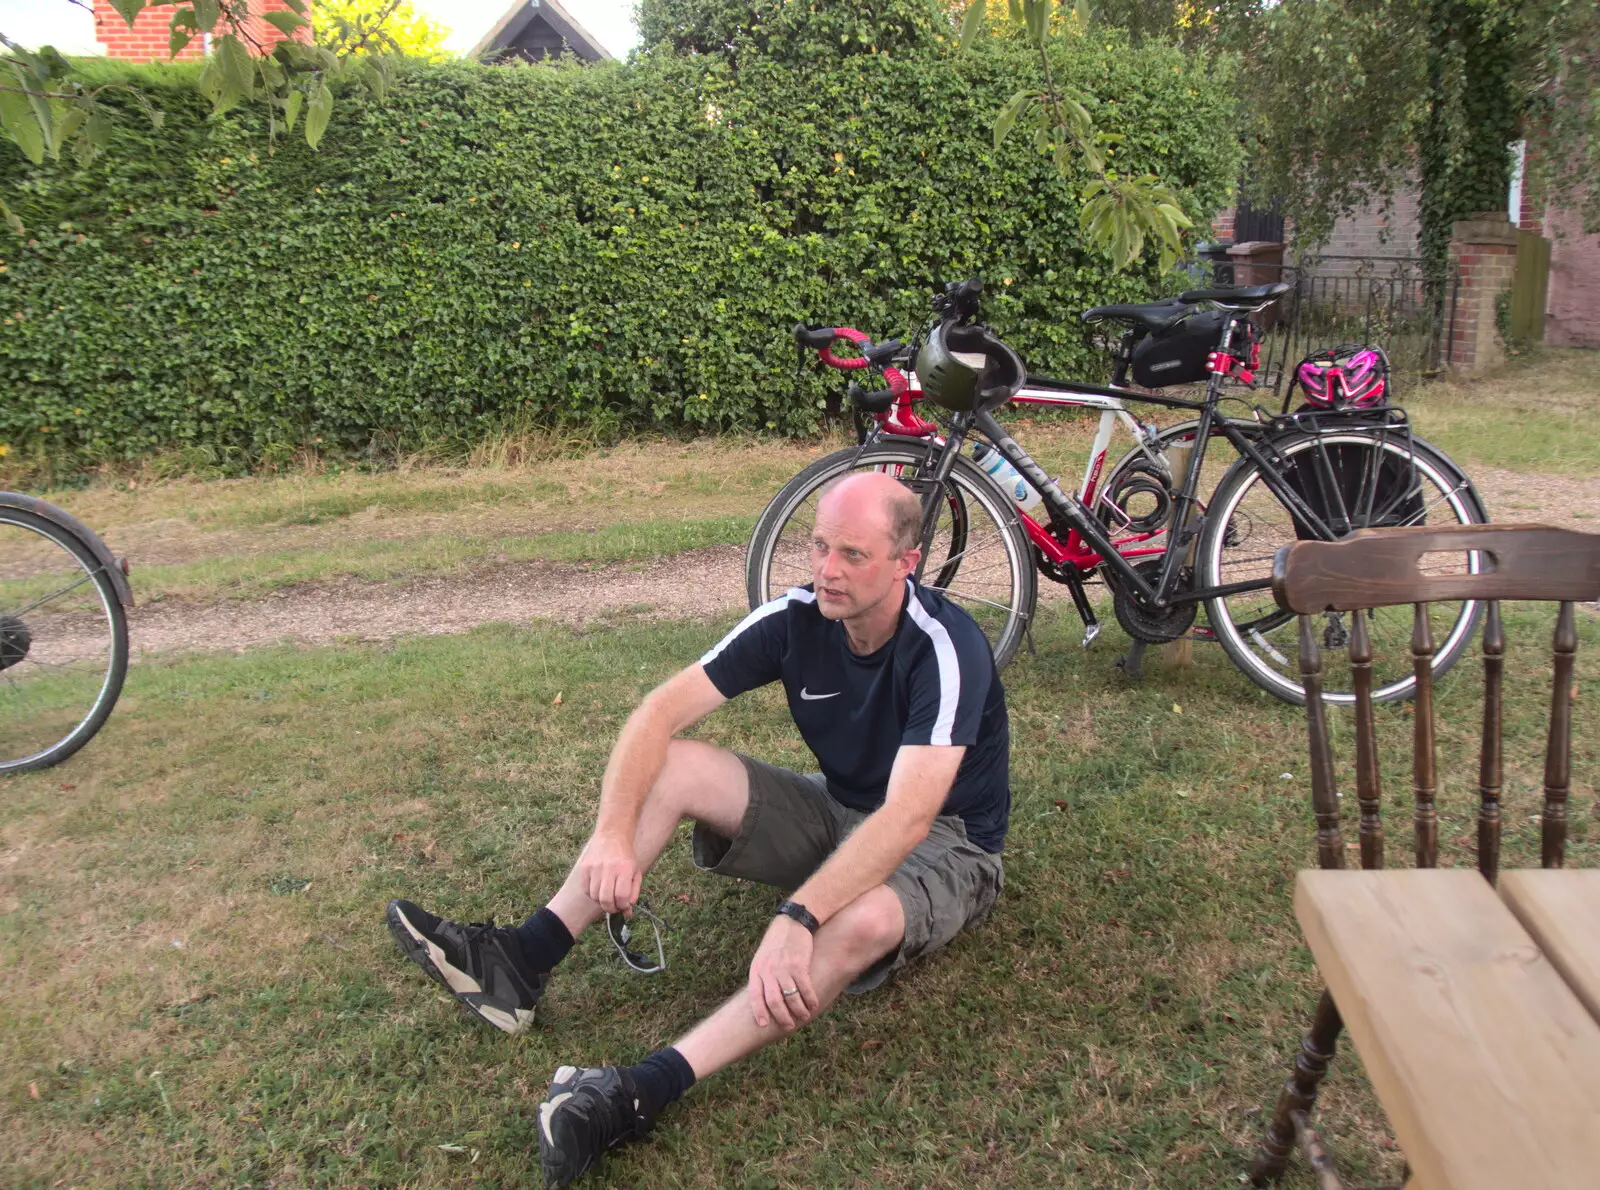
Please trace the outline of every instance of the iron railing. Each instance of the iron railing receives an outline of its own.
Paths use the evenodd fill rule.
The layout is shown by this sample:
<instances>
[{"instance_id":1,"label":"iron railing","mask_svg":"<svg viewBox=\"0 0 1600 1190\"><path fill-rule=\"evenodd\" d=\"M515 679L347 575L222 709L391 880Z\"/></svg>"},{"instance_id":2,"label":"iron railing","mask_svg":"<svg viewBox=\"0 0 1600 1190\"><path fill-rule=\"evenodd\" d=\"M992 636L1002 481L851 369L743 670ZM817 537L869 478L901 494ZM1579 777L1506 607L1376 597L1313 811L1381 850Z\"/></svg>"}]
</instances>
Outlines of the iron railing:
<instances>
[{"instance_id":1,"label":"iron railing","mask_svg":"<svg viewBox=\"0 0 1600 1190\"><path fill-rule=\"evenodd\" d=\"M1431 279L1420 259L1327 256L1303 259L1289 266L1238 260L1230 263L1238 284L1259 284L1280 279L1294 286L1277 304L1256 317L1262 333L1261 363L1256 382L1282 399L1296 363L1312 352L1346 342L1382 346L1400 380L1434 374L1450 362L1450 344L1460 280L1454 268ZM1212 261L1198 261L1189 270L1199 283L1211 283Z\"/></svg>"}]
</instances>

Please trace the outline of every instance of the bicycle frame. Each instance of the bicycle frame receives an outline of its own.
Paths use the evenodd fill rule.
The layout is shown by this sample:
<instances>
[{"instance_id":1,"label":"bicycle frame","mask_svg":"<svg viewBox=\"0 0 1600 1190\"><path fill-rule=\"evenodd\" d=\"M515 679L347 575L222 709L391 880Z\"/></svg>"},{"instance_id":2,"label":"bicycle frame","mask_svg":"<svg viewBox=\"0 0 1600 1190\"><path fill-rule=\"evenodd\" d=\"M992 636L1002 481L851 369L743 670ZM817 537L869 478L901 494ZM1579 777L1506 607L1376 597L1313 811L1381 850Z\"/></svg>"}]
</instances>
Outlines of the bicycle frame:
<instances>
[{"instance_id":1,"label":"bicycle frame","mask_svg":"<svg viewBox=\"0 0 1600 1190\"><path fill-rule=\"evenodd\" d=\"M1124 399L1146 400L1142 394L1033 376L1011 403L1050 407L1100 409L1101 415L1076 498L1084 509L1092 509L1101 494L1099 485L1114 428L1120 423L1128 429L1137 444L1154 460L1154 433L1138 422L1128 411ZM1105 554L1087 544L1079 530L1070 527L1062 541L1024 511L1017 512L1026 534L1048 563L1088 570L1103 563ZM1160 554L1166 547L1140 548L1142 544L1165 534L1166 528L1112 539L1112 552L1127 557L1145 557ZM1172 398L1151 397L1149 403L1199 410L1201 403Z\"/></svg>"},{"instance_id":2,"label":"bicycle frame","mask_svg":"<svg viewBox=\"0 0 1600 1190\"><path fill-rule=\"evenodd\" d=\"M1254 440L1264 440L1269 449L1273 435L1299 429L1294 417L1280 417L1265 425L1216 416L1223 384L1237 364L1230 352L1235 329L1250 313L1235 309L1214 352L1204 400L1194 401L1111 387L1033 377L1013 400L1028 404L1101 409L1101 420L1077 496L1064 493L988 411L952 415L952 433L945 436L926 499L923 534L925 544L937 517L937 494L949 475L970 430L976 429L1041 495L1050 514L1052 532L1020 509L1017 514L1028 536L1045 561L1072 574L1103 565L1110 568L1146 602L1160 609L1269 587L1267 579L1184 589L1180 562L1200 528L1198 489L1208 443L1215 430L1260 468L1265 484L1318 540L1335 540L1338 534L1285 479L1269 455L1259 450ZM1169 528L1115 541L1091 511L1111 432L1118 420L1125 420L1148 450L1149 436L1126 411L1126 400L1197 412L1195 439ZM910 411L921 391L900 393L893 408L878 417L878 431L888 436L940 440L935 427ZM1160 555L1162 568L1154 584L1138 571L1134 560ZM1084 611L1080 574L1069 585L1080 612ZM1165 532L1168 540L1161 547L1135 548L1157 537ZM1350 521L1347 512L1335 520ZM868 442L882 439L876 431Z\"/></svg>"}]
</instances>

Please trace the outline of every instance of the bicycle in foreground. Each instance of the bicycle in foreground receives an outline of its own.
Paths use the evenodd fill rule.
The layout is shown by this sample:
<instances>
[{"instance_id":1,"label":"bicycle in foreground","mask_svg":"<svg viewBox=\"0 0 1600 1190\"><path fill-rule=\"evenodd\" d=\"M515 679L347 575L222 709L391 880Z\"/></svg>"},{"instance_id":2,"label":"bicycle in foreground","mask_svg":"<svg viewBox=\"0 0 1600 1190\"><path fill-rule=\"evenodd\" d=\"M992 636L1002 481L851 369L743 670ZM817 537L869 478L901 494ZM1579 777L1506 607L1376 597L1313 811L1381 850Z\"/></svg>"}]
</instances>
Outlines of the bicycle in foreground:
<instances>
[{"instance_id":1,"label":"bicycle in foreground","mask_svg":"<svg viewBox=\"0 0 1600 1190\"><path fill-rule=\"evenodd\" d=\"M133 605L124 562L114 558L100 538L70 514L44 501L18 493L0 492L0 775L49 767L66 759L88 742L106 721L121 690L128 663L127 609Z\"/></svg>"},{"instance_id":2,"label":"bicycle in foreground","mask_svg":"<svg viewBox=\"0 0 1600 1190\"><path fill-rule=\"evenodd\" d=\"M1361 528L1434 523L1485 523L1488 518L1470 481L1444 454L1412 434L1403 410L1381 402L1227 417L1218 410L1230 378L1252 382L1257 342L1251 316L1288 291L1288 285L1201 289L1158 303L1097 307L1083 318L1127 324L1111 386L1029 376L1018 355L977 319L982 288L978 279L948 286L935 300L933 321L911 343L875 343L854 328L796 328L797 344L820 351L831 366L880 372L889 387L876 393L851 385L851 406L865 418L861 443L814 462L780 489L758 521L747 553L747 594L752 608L809 579L810 534L818 496L831 481L853 470L887 470L922 495L924 518L919 580L963 605L985 630L1000 666L1009 662L1037 616L1037 575L1066 586L1091 644L1100 626L1084 584L1098 576L1110 587L1117 622L1137 641L1155 644L1193 634L1214 639L1253 681L1284 701L1303 702L1295 617L1277 607L1270 590L1272 560L1280 546L1300 538L1335 540ZM1079 489L1070 495L1045 473L994 415L1007 403L1100 410L1100 422ZM1374 698L1400 700L1415 690L1409 608L1369 613ZM1483 609L1464 602L1431 606L1435 674L1444 673L1464 653ZM1126 409L1133 402L1189 412L1193 419L1164 431L1140 424ZM1208 498L1201 499L1201 479L1210 445L1225 440L1235 455ZM1205 396L1196 400L1125 388L1129 372L1148 388L1205 379ZM1342 648L1347 640L1348 616L1329 612L1322 623L1323 647ZM1120 424L1135 442L1101 483L1111 436ZM1441 563L1476 572L1483 562L1474 552ZM855 344L859 354L843 359L831 351L839 338ZM1326 688L1326 701L1351 702L1350 688Z\"/></svg>"}]
</instances>

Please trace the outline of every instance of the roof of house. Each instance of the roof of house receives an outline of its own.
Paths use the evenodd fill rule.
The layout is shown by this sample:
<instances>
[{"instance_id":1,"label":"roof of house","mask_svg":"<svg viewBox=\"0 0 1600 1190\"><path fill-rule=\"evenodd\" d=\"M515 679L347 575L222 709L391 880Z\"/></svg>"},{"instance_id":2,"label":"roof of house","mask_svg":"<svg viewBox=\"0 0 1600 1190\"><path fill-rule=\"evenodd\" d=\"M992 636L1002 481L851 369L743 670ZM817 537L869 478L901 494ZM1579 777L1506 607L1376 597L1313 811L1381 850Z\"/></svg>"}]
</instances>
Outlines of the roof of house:
<instances>
[{"instance_id":1,"label":"roof of house","mask_svg":"<svg viewBox=\"0 0 1600 1190\"><path fill-rule=\"evenodd\" d=\"M514 0L507 11L473 49L472 56L481 59L512 57L540 58L560 51L563 44L585 62L609 59L613 56L555 0Z\"/></svg>"}]
</instances>

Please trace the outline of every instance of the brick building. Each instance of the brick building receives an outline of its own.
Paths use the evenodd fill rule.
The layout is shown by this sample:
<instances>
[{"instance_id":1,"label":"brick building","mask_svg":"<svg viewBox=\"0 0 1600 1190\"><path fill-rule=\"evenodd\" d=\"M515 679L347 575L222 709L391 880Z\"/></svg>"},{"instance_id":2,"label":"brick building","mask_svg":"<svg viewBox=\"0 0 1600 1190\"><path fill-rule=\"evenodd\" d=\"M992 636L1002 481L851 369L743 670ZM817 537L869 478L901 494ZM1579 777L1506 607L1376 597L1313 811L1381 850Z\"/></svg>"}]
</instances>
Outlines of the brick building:
<instances>
[{"instance_id":1,"label":"brick building","mask_svg":"<svg viewBox=\"0 0 1600 1190\"><path fill-rule=\"evenodd\" d=\"M1507 198L1507 216L1516 226L1551 238L1550 274L1546 308L1544 341L1551 346L1600 348L1600 325L1593 317L1593 310L1600 305L1600 235L1584 234L1576 212L1548 206L1521 184L1519 167ZM1377 262L1389 259L1414 259L1418 252L1418 193L1414 186L1401 187L1389 204L1372 203L1339 220L1319 255L1326 260L1324 271L1335 271L1355 263L1347 257ZM1216 240L1234 240L1235 210L1230 207L1218 212L1211 225ZM1477 267L1484 262L1471 261L1468 267ZM1286 233L1291 243L1291 262L1293 231ZM1382 270L1368 265L1369 273Z\"/></svg>"},{"instance_id":2,"label":"brick building","mask_svg":"<svg viewBox=\"0 0 1600 1190\"><path fill-rule=\"evenodd\" d=\"M137 61L169 61L172 8L164 6L142 10L131 27L107 0L92 0L96 40L107 57ZM284 35L274 26L263 19L265 12L292 11L282 0L244 0L250 15L241 23L240 32L248 44L270 47L284 39ZM203 35L195 37L177 56L180 60L200 58L205 52L209 37ZM304 28L296 35L298 40L310 41L309 28Z\"/></svg>"}]
</instances>

